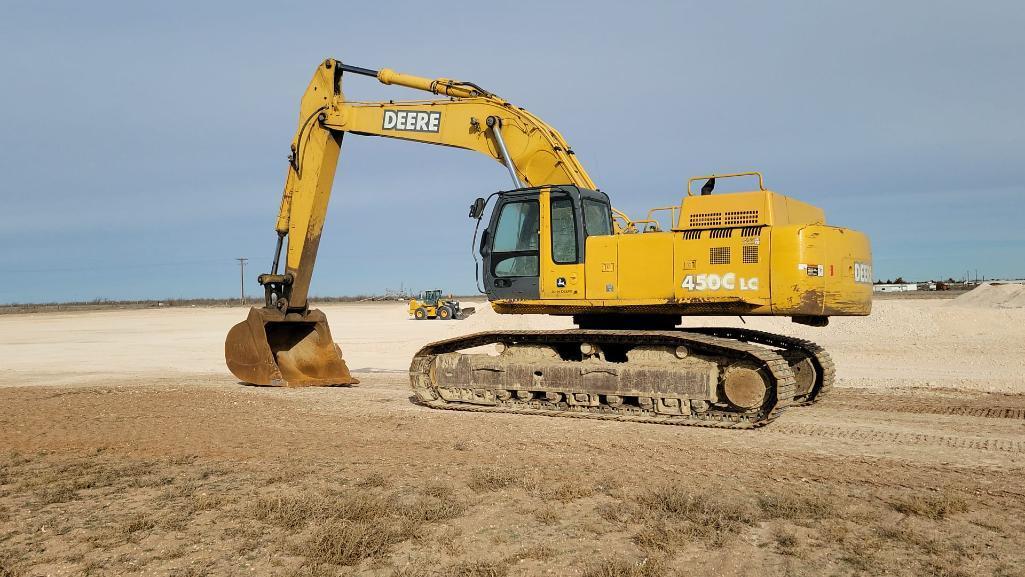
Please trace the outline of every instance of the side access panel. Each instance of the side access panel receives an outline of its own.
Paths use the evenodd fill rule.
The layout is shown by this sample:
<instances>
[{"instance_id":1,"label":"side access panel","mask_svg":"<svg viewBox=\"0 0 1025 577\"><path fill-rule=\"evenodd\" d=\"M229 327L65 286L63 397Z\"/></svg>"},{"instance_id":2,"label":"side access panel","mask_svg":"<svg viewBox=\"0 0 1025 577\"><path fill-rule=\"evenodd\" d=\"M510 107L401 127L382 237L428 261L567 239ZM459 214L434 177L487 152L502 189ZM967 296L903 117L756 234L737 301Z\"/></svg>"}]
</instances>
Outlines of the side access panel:
<instances>
[{"instance_id":1,"label":"side access panel","mask_svg":"<svg viewBox=\"0 0 1025 577\"><path fill-rule=\"evenodd\" d=\"M618 241L621 235L612 236L591 236L586 239L586 259L585 268L586 290L586 298L593 301L614 300L619 298L618 263Z\"/></svg>"},{"instance_id":2,"label":"side access panel","mask_svg":"<svg viewBox=\"0 0 1025 577\"><path fill-rule=\"evenodd\" d=\"M640 234L618 235L618 278L619 282L618 297L625 300L672 299L674 291L674 257L673 232L650 232Z\"/></svg>"}]
</instances>

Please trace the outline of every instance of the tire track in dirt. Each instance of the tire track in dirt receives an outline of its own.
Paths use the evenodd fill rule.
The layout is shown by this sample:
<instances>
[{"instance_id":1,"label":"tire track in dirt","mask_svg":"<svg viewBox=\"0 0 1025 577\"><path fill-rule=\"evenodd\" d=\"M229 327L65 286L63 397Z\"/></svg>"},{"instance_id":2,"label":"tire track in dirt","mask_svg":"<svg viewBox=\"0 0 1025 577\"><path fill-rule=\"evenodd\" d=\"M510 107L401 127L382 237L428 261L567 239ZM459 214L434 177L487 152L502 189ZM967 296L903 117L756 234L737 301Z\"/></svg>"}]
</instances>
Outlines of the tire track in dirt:
<instances>
[{"instance_id":1,"label":"tire track in dirt","mask_svg":"<svg viewBox=\"0 0 1025 577\"><path fill-rule=\"evenodd\" d=\"M949 448L1016 453L1025 453L1025 440L953 436L927 433L883 430L879 429L847 427L831 425L791 423L783 421L775 423L771 430L778 433L843 440L893 444L900 445L921 445L940 446Z\"/></svg>"},{"instance_id":2,"label":"tire track in dirt","mask_svg":"<svg viewBox=\"0 0 1025 577\"><path fill-rule=\"evenodd\" d=\"M824 401L821 406L833 408L851 408L859 410L896 413L925 414L1003 419L1025 420L1025 396L1019 395L1010 396L1010 404L1007 395L999 395L999 401L1005 401L997 404L991 402L995 399L963 397L932 399L913 398L908 395L890 395L866 394L853 391L846 391Z\"/></svg>"}]
</instances>

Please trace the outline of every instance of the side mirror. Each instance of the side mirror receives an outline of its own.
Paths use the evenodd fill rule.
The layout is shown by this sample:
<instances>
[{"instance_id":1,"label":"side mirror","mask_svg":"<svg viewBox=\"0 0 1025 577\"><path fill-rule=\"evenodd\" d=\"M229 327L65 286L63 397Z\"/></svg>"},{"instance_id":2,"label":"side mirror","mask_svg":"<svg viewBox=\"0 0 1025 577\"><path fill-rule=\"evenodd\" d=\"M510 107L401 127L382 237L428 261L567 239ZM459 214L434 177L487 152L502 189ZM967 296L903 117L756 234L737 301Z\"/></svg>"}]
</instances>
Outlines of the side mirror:
<instances>
[{"instance_id":1,"label":"side mirror","mask_svg":"<svg viewBox=\"0 0 1025 577\"><path fill-rule=\"evenodd\" d=\"M473 203L470 208L469 213L469 217L473 219L479 220L482 216L484 212L486 202L484 198L477 198Z\"/></svg>"}]
</instances>

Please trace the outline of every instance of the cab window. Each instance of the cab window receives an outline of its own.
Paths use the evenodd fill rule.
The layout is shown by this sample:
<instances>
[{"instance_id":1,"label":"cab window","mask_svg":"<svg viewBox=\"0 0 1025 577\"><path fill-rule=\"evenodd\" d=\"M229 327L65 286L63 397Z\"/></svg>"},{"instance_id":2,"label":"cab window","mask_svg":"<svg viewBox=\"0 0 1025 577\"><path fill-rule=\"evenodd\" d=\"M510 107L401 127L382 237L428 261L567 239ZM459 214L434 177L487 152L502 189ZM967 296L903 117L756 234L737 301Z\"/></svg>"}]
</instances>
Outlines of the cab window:
<instances>
[{"instance_id":1,"label":"cab window","mask_svg":"<svg viewBox=\"0 0 1025 577\"><path fill-rule=\"evenodd\" d=\"M609 235L613 234L613 229L610 209L608 204L595 199L584 198L582 202L584 215L585 232L587 236L594 236Z\"/></svg>"},{"instance_id":2,"label":"cab window","mask_svg":"<svg viewBox=\"0 0 1025 577\"><path fill-rule=\"evenodd\" d=\"M536 199L505 204L502 208L496 228L492 249L493 273L495 277L537 276L539 272L539 204Z\"/></svg>"},{"instance_id":3,"label":"cab window","mask_svg":"<svg viewBox=\"0 0 1025 577\"><path fill-rule=\"evenodd\" d=\"M551 214L552 258L555 263L561 264L578 263L577 231L575 213L572 199L564 196L560 197L553 196L551 200Z\"/></svg>"}]
</instances>

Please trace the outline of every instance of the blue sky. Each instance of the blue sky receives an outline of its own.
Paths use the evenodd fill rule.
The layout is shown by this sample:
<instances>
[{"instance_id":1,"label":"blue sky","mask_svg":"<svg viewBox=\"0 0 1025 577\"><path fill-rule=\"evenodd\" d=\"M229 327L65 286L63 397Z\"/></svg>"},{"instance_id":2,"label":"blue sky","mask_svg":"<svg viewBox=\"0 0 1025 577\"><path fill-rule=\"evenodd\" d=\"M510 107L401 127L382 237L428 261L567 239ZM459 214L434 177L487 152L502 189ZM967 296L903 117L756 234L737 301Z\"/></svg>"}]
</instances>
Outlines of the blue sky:
<instances>
[{"instance_id":1,"label":"blue sky","mask_svg":"<svg viewBox=\"0 0 1025 577\"><path fill-rule=\"evenodd\" d=\"M991 276L1025 276L1025 73L1025 4L1018 2L552 2L480 3L44 2L3 0L0 22L0 174L4 224L0 229L0 266L10 280L0 284L0 302L225 296L237 293L237 256L250 257L252 277L270 267L274 238L273 228L300 97L316 65L328 56L361 66L473 81L542 117L563 133L600 187L630 215L679 200L688 175L755 169L765 172L768 187L823 207L830 222L866 231L873 239L876 277L960 277L967 269ZM349 135L345 141L312 293L326 295L375 292L405 286L472 292L471 225L465 209L474 198L508 186L505 168L471 152ZM422 94L350 76L343 87L353 100L421 98Z\"/></svg>"}]
</instances>

